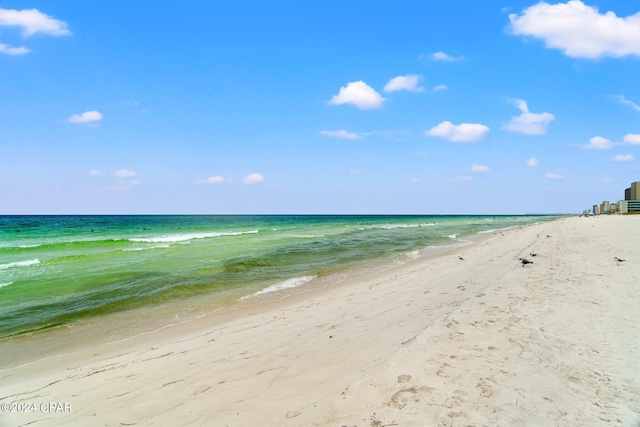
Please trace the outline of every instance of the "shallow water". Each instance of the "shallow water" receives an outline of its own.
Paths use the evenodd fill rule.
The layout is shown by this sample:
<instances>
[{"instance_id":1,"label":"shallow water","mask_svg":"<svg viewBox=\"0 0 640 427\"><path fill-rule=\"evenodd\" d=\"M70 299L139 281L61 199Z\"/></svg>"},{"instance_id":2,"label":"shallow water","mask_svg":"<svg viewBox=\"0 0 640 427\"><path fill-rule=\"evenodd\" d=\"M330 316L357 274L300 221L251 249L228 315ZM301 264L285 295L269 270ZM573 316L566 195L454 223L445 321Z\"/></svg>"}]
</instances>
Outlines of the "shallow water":
<instances>
[{"instance_id":1,"label":"shallow water","mask_svg":"<svg viewBox=\"0 0 640 427\"><path fill-rule=\"evenodd\" d=\"M161 307L180 301L189 301L186 310L199 310L209 305L221 304L335 279L355 272L405 262L421 256L430 248L450 244L463 244L468 236L558 218L551 216L281 216L0 216L0 339L19 336L54 327L69 325L106 314L150 307Z\"/></svg>"}]
</instances>

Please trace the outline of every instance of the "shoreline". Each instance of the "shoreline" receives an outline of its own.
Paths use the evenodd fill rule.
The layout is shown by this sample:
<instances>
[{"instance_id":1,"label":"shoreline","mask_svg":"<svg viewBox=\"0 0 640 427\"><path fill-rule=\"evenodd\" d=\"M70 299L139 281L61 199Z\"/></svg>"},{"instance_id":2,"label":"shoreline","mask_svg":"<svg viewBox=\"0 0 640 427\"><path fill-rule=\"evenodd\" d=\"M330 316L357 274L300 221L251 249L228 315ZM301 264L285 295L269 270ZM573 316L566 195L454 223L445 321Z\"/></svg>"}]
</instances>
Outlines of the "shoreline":
<instances>
[{"instance_id":1,"label":"shoreline","mask_svg":"<svg viewBox=\"0 0 640 427\"><path fill-rule=\"evenodd\" d=\"M73 407L71 413L3 413L1 419L18 426L45 419L48 425L123 424L242 425L470 425L629 425L640 420L640 404L633 402L640 393L640 334L635 327L640 316L640 297L634 284L640 282L639 251L623 228L640 226L640 219L624 217L585 218L569 217L497 234L438 256L415 260L383 272L264 303L249 304L233 312L217 313L121 342L107 344L1 371L0 402L69 402ZM533 265L521 265L518 258L538 253ZM614 256L629 260L618 264Z\"/></svg>"},{"instance_id":2,"label":"shoreline","mask_svg":"<svg viewBox=\"0 0 640 427\"><path fill-rule=\"evenodd\" d=\"M475 234L452 238L452 242L425 247L417 251L421 253L414 258L405 253L406 260L400 261L397 253L376 260L376 271L371 273L372 260L358 264L342 267L339 271L297 286L259 295L255 293L241 294L234 289L172 301L158 305L139 307L87 318L79 321L2 339L0 343L0 354L4 355L1 361L0 372L25 365L63 356L84 349L88 344L99 346L128 341L166 329L176 327L196 321L201 318L220 315L225 316L254 305L270 304L309 293L320 292L324 289L367 278L372 274L384 274L393 269L401 268L407 264L442 256L486 239L497 233L534 225L536 223L483 231ZM199 303L199 307L194 308L192 304L206 297L207 303ZM124 332L119 329L128 327L135 322L137 326ZM105 330L107 323L110 327Z\"/></svg>"}]
</instances>

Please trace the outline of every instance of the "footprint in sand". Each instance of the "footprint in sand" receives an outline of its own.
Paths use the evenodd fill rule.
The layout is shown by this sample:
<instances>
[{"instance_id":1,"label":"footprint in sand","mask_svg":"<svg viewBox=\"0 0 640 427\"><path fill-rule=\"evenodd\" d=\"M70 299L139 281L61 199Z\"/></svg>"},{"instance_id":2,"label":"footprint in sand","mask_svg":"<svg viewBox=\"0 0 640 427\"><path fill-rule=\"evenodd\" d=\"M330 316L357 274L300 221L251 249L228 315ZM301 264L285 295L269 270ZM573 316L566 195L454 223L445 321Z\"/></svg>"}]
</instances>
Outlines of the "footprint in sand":
<instances>
[{"instance_id":1,"label":"footprint in sand","mask_svg":"<svg viewBox=\"0 0 640 427\"><path fill-rule=\"evenodd\" d=\"M454 320L450 320L446 325L446 327L450 329L455 328L458 326L459 326L459 322L458 322Z\"/></svg>"},{"instance_id":2,"label":"footprint in sand","mask_svg":"<svg viewBox=\"0 0 640 427\"><path fill-rule=\"evenodd\" d=\"M399 409L404 408L407 404L418 392L414 387L409 388L400 390L393 394L390 400L390 405Z\"/></svg>"},{"instance_id":3,"label":"footprint in sand","mask_svg":"<svg viewBox=\"0 0 640 427\"><path fill-rule=\"evenodd\" d=\"M448 378L449 376L450 375L446 372L446 368L450 367L450 365L446 363L445 363L435 372L437 376L444 378Z\"/></svg>"},{"instance_id":4,"label":"footprint in sand","mask_svg":"<svg viewBox=\"0 0 640 427\"><path fill-rule=\"evenodd\" d=\"M406 383L410 381L411 379L411 375L410 375L404 374L406 375L399 375L397 379L397 382L400 383Z\"/></svg>"},{"instance_id":5,"label":"footprint in sand","mask_svg":"<svg viewBox=\"0 0 640 427\"><path fill-rule=\"evenodd\" d=\"M481 378L477 385L476 384L476 389L482 397L488 398L494 395L494 390L496 390L499 384L493 380L489 378Z\"/></svg>"},{"instance_id":6,"label":"footprint in sand","mask_svg":"<svg viewBox=\"0 0 640 427\"><path fill-rule=\"evenodd\" d=\"M420 409L416 407L416 404L420 402L422 394L429 393L433 392L436 389L428 387L412 387L408 388L402 389L393 394L390 399L389 405L398 409L404 409L407 405L412 404L413 411L409 411L411 412L418 413Z\"/></svg>"}]
</instances>

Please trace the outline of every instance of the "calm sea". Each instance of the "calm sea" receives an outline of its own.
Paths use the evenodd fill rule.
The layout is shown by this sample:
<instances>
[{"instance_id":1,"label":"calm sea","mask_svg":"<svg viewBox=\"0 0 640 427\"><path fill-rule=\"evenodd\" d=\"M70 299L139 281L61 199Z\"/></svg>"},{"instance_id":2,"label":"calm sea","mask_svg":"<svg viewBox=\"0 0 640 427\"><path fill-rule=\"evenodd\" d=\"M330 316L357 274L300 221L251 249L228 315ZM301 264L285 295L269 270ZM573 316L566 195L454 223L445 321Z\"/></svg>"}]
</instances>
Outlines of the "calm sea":
<instances>
[{"instance_id":1,"label":"calm sea","mask_svg":"<svg viewBox=\"0 0 640 427\"><path fill-rule=\"evenodd\" d=\"M296 288L332 281L375 268L387 268L425 255L435 248L445 245L463 245L472 236L536 222L554 220L554 216L0 216L0 340L63 325L74 324L96 316L139 308L159 306L178 301L188 301L193 309L268 295L284 295Z\"/></svg>"}]
</instances>

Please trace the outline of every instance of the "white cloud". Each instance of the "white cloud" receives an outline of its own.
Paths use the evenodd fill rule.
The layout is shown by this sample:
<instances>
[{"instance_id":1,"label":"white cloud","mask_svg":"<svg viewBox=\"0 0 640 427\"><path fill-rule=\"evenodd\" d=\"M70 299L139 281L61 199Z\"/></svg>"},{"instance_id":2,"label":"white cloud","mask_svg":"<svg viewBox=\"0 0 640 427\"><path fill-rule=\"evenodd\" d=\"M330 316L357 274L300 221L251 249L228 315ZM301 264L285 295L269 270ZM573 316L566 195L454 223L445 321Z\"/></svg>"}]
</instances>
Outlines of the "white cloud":
<instances>
[{"instance_id":1,"label":"white cloud","mask_svg":"<svg viewBox=\"0 0 640 427\"><path fill-rule=\"evenodd\" d=\"M224 182L225 181L223 176L213 176L203 179L199 179L194 182L197 184L219 184Z\"/></svg>"},{"instance_id":2,"label":"white cloud","mask_svg":"<svg viewBox=\"0 0 640 427\"><path fill-rule=\"evenodd\" d=\"M406 75L404 76L398 76L393 78L385 85L384 90L386 92L391 92L404 90L412 92L420 92L424 90L424 87L420 87L417 85L421 82L422 77L418 75Z\"/></svg>"},{"instance_id":3,"label":"white cloud","mask_svg":"<svg viewBox=\"0 0 640 427\"><path fill-rule=\"evenodd\" d=\"M620 154L613 157L609 160L616 162L628 162L633 161L636 159L635 158L632 154L628 154L624 155Z\"/></svg>"},{"instance_id":4,"label":"white cloud","mask_svg":"<svg viewBox=\"0 0 640 427\"><path fill-rule=\"evenodd\" d=\"M356 133L349 132L345 130L338 130L334 131L322 130L319 134L326 136L339 139L352 140L358 140L362 139L361 136Z\"/></svg>"},{"instance_id":5,"label":"white cloud","mask_svg":"<svg viewBox=\"0 0 640 427\"><path fill-rule=\"evenodd\" d=\"M603 56L618 57L629 55L640 55L640 12L625 18L619 17L611 10L601 15L596 7L588 6L579 0L571 0L566 3L560 3L553 5L541 2L524 10L521 14L509 14L510 24L509 28L514 35L531 36L544 40L546 47L560 49L569 57L595 59Z\"/></svg>"},{"instance_id":6,"label":"white cloud","mask_svg":"<svg viewBox=\"0 0 640 427\"><path fill-rule=\"evenodd\" d=\"M97 176L101 176L102 174L99 170L93 169L87 173L87 175L96 177Z\"/></svg>"},{"instance_id":7,"label":"white cloud","mask_svg":"<svg viewBox=\"0 0 640 427\"><path fill-rule=\"evenodd\" d=\"M0 53L2 53L10 55L21 55L26 54L30 52L30 50L24 47L12 47L8 45L1 43L0 44Z\"/></svg>"},{"instance_id":8,"label":"white cloud","mask_svg":"<svg viewBox=\"0 0 640 427\"><path fill-rule=\"evenodd\" d=\"M527 166L531 167L535 167L538 166L539 162L534 156L527 161Z\"/></svg>"},{"instance_id":9,"label":"white cloud","mask_svg":"<svg viewBox=\"0 0 640 427\"><path fill-rule=\"evenodd\" d=\"M558 174L550 173L546 173L545 176L548 179L557 180L562 179L565 177L563 176Z\"/></svg>"},{"instance_id":10,"label":"white cloud","mask_svg":"<svg viewBox=\"0 0 640 427\"><path fill-rule=\"evenodd\" d=\"M623 138L624 142L636 145L640 145L640 134L628 134Z\"/></svg>"},{"instance_id":11,"label":"white cloud","mask_svg":"<svg viewBox=\"0 0 640 427\"><path fill-rule=\"evenodd\" d=\"M486 172L490 170L490 169L488 166L476 164L473 164L471 167L471 172L474 173Z\"/></svg>"},{"instance_id":12,"label":"white cloud","mask_svg":"<svg viewBox=\"0 0 640 427\"><path fill-rule=\"evenodd\" d=\"M451 180L455 182L468 182L472 181L473 178L470 176L457 176L451 179Z\"/></svg>"},{"instance_id":13,"label":"white cloud","mask_svg":"<svg viewBox=\"0 0 640 427\"><path fill-rule=\"evenodd\" d=\"M427 136L441 137L454 142L474 142L479 140L484 137L486 133L490 130L487 126L475 123L463 123L459 125L454 125L448 121L444 121L424 133Z\"/></svg>"},{"instance_id":14,"label":"white cloud","mask_svg":"<svg viewBox=\"0 0 640 427\"><path fill-rule=\"evenodd\" d=\"M67 29L68 25L64 22L53 18L43 13L36 9L21 10L7 9L0 8L0 26L17 26L22 28L22 36L25 38L37 33L41 33L54 36L69 35L72 33Z\"/></svg>"},{"instance_id":15,"label":"white cloud","mask_svg":"<svg viewBox=\"0 0 640 427\"><path fill-rule=\"evenodd\" d=\"M584 145L583 148L591 150L600 150L611 149L613 146L611 142L607 139L599 136L595 136L589 140L589 144Z\"/></svg>"},{"instance_id":16,"label":"white cloud","mask_svg":"<svg viewBox=\"0 0 640 427\"><path fill-rule=\"evenodd\" d=\"M447 90L448 88L449 87L445 84L441 84L433 87L433 91L435 92Z\"/></svg>"},{"instance_id":17,"label":"white cloud","mask_svg":"<svg viewBox=\"0 0 640 427\"><path fill-rule=\"evenodd\" d=\"M114 176L118 177L119 178L128 178L136 175L136 172L129 170L125 169L121 169L115 172L114 171Z\"/></svg>"},{"instance_id":18,"label":"white cloud","mask_svg":"<svg viewBox=\"0 0 640 427\"><path fill-rule=\"evenodd\" d=\"M256 172L248 175L244 177L244 181L246 184L250 184L259 183L264 181L264 176L259 173Z\"/></svg>"},{"instance_id":19,"label":"white cloud","mask_svg":"<svg viewBox=\"0 0 640 427\"><path fill-rule=\"evenodd\" d=\"M545 134L549 125L549 123L555 119L553 115L547 112L536 114L529 111L526 101L518 99L513 102L523 113L519 116L513 116L509 124L505 126L505 129L514 132L518 132L530 135L538 135Z\"/></svg>"},{"instance_id":20,"label":"white cloud","mask_svg":"<svg viewBox=\"0 0 640 427\"><path fill-rule=\"evenodd\" d=\"M449 55L441 51L434 53L430 55L430 58L435 61L448 62L454 62L459 61L464 59L464 57L460 56L458 57Z\"/></svg>"},{"instance_id":21,"label":"white cloud","mask_svg":"<svg viewBox=\"0 0 640 427\"><path fill-rule=\"evenodd\" d=\"M346 86L340 88L339 93L332 98L329 103L334 105L351 104L361 109L373 109L382 108L382 103L386 100L381 95L363 81L349 82Z\"/></svg>"},{"instance_id":22,"label":"white cloud","mask_svg":"<svg viewBox=\"0 0 640 427\"><path fill-rule=\"evenodd\" d=\"M640 112L640 108L637 104L632 101L628 100L622 95L617 95L619 96L614 97L621 103L628 106L634 110Z\"/></svg>"},{"instance_id":23,"label":"white cloud","mask_svg":"<svg viewBox=\"0 0 640 427\"><path fill-rule=\"evenodd\" d=\"M72 123L85 123L99 121L103 120L103 115L97 111L88 111L81 114L75 114L69 117L68 121Z\"/></svg>"}]
</instances>

